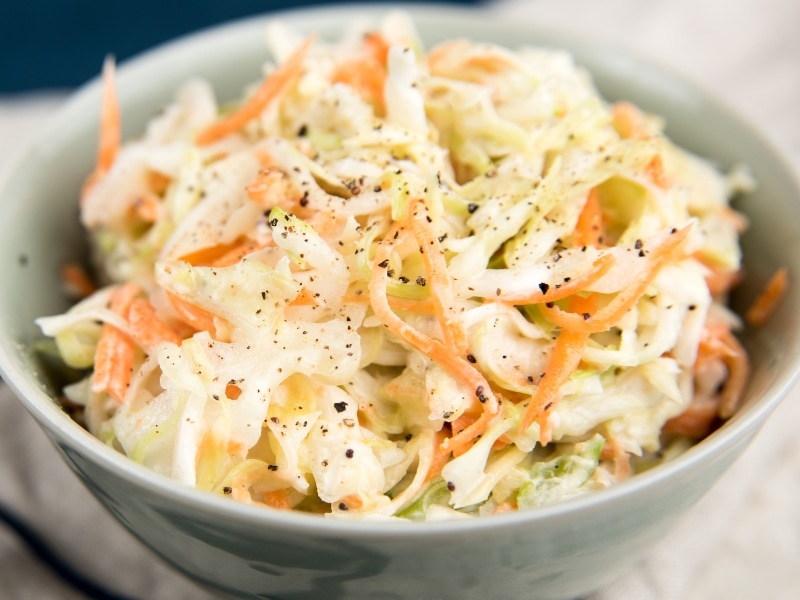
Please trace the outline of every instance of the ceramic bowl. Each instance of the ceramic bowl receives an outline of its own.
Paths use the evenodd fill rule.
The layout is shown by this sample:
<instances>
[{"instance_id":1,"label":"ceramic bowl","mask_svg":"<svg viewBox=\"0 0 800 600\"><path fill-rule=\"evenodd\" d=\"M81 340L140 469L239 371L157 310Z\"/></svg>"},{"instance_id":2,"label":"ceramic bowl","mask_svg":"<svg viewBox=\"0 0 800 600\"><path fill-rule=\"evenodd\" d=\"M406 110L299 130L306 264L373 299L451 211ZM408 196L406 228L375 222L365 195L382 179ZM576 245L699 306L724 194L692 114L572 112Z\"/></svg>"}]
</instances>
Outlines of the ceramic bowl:
<instances>
[{"instance_id":1,"label":"ceramic bowl","mask_svg":"<svg viewBox=\"0 0 800 600\"><path fill-rule=\"evenodd\" d=\"M426 44L459 36L509 45L534 44L567 48L592 74L607 99L628 99L666 118L668 136L725 168L742 161L750 166L760 186L737 205L752 221L744 240L746 278L734 306L744 307L777 266L789 266L791 284L787 297L767 325L744 336L754 363L743 409L717 432L675 460L612 488L549 507L482 519L427 523L346 522L256 508L183 487L128 460L90 435L67 416L53 400L57 393L31 347L40 336L34 318L63 311L67 306L58 277L59 265L85 255L77 214L78 191L94 160L100 92L97 81L77 92L35 144L17 157L0 184L0 365L4 377L83 482L135 536L187 576L224 596L263 598L476 598L576 598L613 579L640 557L699 499L745 448L797 376L800 349L797 304L800 261L800 191L790 169L759 135L710 95L666 71L626 53L524 24L507 23L469 10L422 6L410 9ZM192 76L208 77L222 98L237 98L245 84L256 79L267 56L263 39L265 18L255 18L203 32L160 48L124 65L117 76L126 136L134 136L183 81ZM358 16L381 16L386 8L361 6L309 10L282 14L283 20L300 29L335 38L346 23Z\"/></svg>"}]
</instances>

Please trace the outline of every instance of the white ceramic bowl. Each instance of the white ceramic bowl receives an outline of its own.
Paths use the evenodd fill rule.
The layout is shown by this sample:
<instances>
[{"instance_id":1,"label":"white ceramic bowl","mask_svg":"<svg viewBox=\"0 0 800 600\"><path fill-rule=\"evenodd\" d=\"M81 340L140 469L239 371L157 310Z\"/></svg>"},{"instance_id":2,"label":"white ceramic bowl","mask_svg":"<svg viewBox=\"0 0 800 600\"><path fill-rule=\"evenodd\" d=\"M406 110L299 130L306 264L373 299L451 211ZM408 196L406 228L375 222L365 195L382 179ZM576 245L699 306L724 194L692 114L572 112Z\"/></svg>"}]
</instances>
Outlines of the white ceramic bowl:
<instances>
[{"instance_id":1,"label":"white ceramic bowl","mask_svg":"<svg viewBox=\"0 0 800 600\"><path fill-rule=\"evenodd\" d=\"M236 597L285 598L574 598L607 582L644 554L709 487L743 450L796 377L800 353L797 312L800 256L800 192L789 168L758 135L711 96L667 72L623 52L467 10L422 6L410 9L426 43L459 36L509 45L534 44L566 48L590 71L607 99L628 99L666 118L668 135L681 144L726 166L742 161L750 165L761 186L738 205L753 222L744 238L746 279L735 303L744 307L775 267L788 265L792 283L787 297L768 325L745 335L745 342L753 359L753 373L742 410L725 426L677 459L608 490L544 508L474 520L432 523L382 523L344 522L257 508L189 489L145 469L110 449L70 420L53 399L57 392L30 346L40 336L33 319L65 310L57 270L65 260L82 258L85 246L77 218L77 193L94 160L100 87L96 81L75 94L35 145L19 156L0 183L0 365L4 377L86 485L132 533L192 579L220 593ZM205 32L158 49L122 66L118 79L126 136L132 136L190 75L208 77L223 98L237 98L245 84L257 78L267 53L262 38L265 19L252 19ZM281 18L300 29L334 37L354 16L381 16L386 7L339 7L286 13Z\"/></svg>"}]
</instances>

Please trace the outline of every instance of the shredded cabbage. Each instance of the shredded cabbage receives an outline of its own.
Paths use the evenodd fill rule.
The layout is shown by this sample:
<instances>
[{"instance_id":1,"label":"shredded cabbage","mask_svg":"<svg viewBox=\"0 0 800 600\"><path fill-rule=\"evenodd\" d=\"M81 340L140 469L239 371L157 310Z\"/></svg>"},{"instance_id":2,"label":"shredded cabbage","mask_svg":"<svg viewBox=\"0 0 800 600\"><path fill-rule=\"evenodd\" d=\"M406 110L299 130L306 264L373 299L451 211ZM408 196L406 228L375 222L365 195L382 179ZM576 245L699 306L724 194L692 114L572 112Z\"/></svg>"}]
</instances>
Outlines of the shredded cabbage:
<instances>
[{"instance_id":1,"label":"shredded cabbage","mask_svg":"<svg viewBox=\"0 0 800 600\"><path fill-rule=\"evenodd\" d=\"M346 518L427 520L485 515L542 506L614 484L658 462L662 448L686 448L674 436L702 437L730 404L747 359L730 333L739 322L723 305L742 261L738 238L746 221L729 206L730 195L751 184L741 169L728 176L664 138L661 121L626 103L608 104L566 52L537 48L512 49L459 39L425 50L407 16L392 12L381 23L345 32L340 40L304 43L300 33L271 22L267 39L277 63L266 65L265 80L234 105L220 105L207 82L190 81L139 138L121 146L111 167L97 171L85 188L81 216L91 238L101 289L64 314L37 320L68 366L86 370L86 377L63 390L71 402L84 407L84 423L94 434L137 461L184 484L245 502Z\"/></svg>"}]
</instances>

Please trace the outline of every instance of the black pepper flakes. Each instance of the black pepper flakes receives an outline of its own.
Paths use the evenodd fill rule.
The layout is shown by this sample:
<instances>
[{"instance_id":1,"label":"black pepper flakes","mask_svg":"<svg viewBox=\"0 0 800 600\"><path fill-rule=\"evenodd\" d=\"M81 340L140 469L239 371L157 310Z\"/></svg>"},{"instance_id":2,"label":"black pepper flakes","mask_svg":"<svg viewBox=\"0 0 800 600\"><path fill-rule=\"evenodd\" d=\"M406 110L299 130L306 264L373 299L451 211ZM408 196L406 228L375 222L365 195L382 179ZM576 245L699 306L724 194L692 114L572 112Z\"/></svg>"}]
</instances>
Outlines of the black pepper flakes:
<instances>
[{"instance_id":1,"label":"black pepper flakes","mask_svg":"<svg viewBox=\"0 0 800 600\"><path fill-rule=\"evenodd\" d=\"M478 386L475 391L475 393L477 397L481 403L485 403L488 399L488 398L485 394L483 386Z\"/></svg>"},{"instance_id":2,"label":"black pepper flakes","mask_svg":"<svg viewBox=\"0 0 800 600\"><path fill-rule=\"evenodd\" d=\"M340 401L342 402L337 402L333 404L334 407L338 413L341 413L345 411L347 407L347 403L344 401Z\"/></svg>"},{"instance_id":3,"label":"black pepper flakes","mask_svg":"<svg viewBox=\"0 0 800 600\"><path fill-rule=\"evenodd\" d=\"M545 282L541 282L538 286L542 293L542 294L546 294L547 293L549 289L549 285Z\"/></svg>"},{"instance_id":4,"label":"black pepper flakes","mask_svg":"<svg viewBox=\"0 0 800 600\"><path fill-rule=\"evenodd\" d=\"M354 454L354 450L350 448L349 448L345 451L345 455L349 460L349 458L353 458Z\"/></svg>"},{"instance_id":5,"label":"black pepper flakes","mask_svg":"<svg viewBox=\"0 0 800 600\"><path fill-rule=\"evenodd\" d=\"M228 495L232 494L232 487L228 486L225 486L223 489L223 493L226 495Z\"/></svg>"},{"instance_id":6,"label":"black pepper flakes","mask_svg":"<svg viewBox=\"0 0 800 600\"><path fill-rule=\"evenodd\" d=\"M451 492L453 492L454 491L456 487L454 483L455 482L449 481L447 483L447 489Z\"/></svg>"}]
</instances>

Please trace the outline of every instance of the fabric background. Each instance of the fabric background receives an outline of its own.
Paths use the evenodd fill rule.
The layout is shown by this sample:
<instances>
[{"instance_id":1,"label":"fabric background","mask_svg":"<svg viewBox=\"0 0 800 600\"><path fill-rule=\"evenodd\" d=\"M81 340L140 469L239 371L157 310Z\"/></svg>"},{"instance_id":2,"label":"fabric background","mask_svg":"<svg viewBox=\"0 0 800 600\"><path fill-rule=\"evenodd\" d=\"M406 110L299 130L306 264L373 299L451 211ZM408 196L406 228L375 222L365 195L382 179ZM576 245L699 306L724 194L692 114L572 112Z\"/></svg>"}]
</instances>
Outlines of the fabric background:
<instances>
[{"instance_id":1,"label":"fabric background","mask_svg":"<svg viewBox=\"0 0 800 600\"><path fill-rule=\"evenodd\" d=\"M800 19L800 3L788 0L500 0L489 10L627 47L667 65L716 92L764 132L799 167L800 163L800 40L795 32ZM675 530L619 580L586 600L699 600L757 598L780 600L800 597L800 448L795 431L800 419L800 387L795 387L763 428L750 448L705 498L698 503ZM65 467L38 427L4 385L0 388L0 501L33 526L77 570L123 595L135 598L201 599L211 597L160 563L107 514ZM26 549L14 535L0 526L0 590L5 598L80 599ZM63 101L63 97L47 93L0 97L0 169Z\"/></svg>"}]
</instances>

